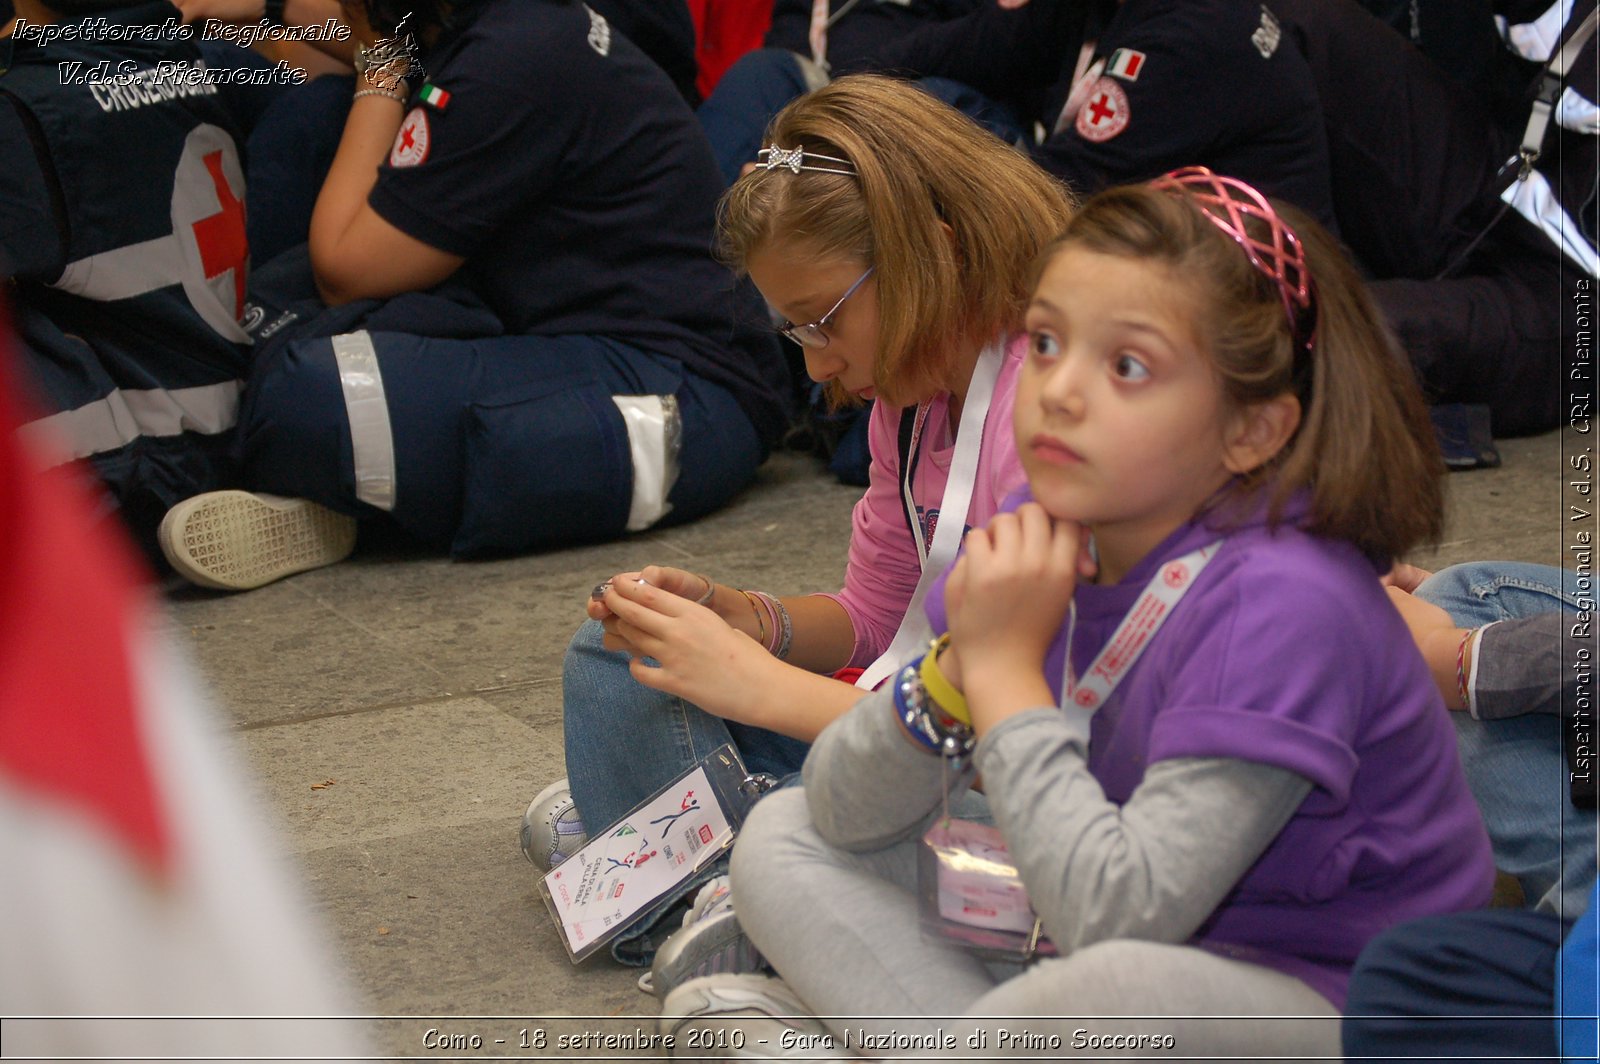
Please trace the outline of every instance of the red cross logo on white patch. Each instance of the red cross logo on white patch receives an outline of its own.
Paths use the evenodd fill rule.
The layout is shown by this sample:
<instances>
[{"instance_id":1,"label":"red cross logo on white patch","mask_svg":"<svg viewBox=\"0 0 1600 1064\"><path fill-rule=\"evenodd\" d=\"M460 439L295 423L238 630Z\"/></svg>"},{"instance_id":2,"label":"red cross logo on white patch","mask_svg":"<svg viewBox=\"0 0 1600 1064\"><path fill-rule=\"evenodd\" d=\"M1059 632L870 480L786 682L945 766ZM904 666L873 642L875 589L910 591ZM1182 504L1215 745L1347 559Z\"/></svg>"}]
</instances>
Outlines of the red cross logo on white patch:
<instances>
[{"instance_id":1,"label":"red cross logo on white patch","mask_svg":"<svg viewBox=\"0 0 1600 1064\"><path fill-rule=\"evenodd\" d=\"M1080 706L1086 708L1092 708L1098 701L1098 696L1094 691L1087 689L1079 689L1074 696L1074 701Z\"/></svg>"},{"instance_id":2,"label":"red cross logo on white patch","mask_svg":"<svg viewBox=\"0 0 1600 1064\"><path fill-rule=\"evenodd\" d=\"M414 108L407 115L396 136L389 159L391 167L404 167L415 166L425 161L429 153L431 136L429 120L426 111L421 108Z\"/></svg>"},{"instance_id":3,"label":"red cross logo on white patch","mask_svg":"<svg viewBox=\"0 0 1600 1064\"><path fill-rule=\"evenodd\" d=\"M1177 562L1168 567L1163 574L1164 582L1170 587L1175 589L1180 587L1188 581L1190 575L1188 567L1181 562Z\"/></svg>"},{"instance_id":4,"label":"red cross logo on white patch","mask_svg":"<svg viewBox=\"0 0 1600 1064\"><path fill-rule=\"evenodd\" d=\"M1082 108L1078 111L1075 124L1076 130L1081 137L1092 142L1103 142L1112 139L1125 129L1130 119L1130 108L1128 98L1121 85L1110 77L1101 76L1093 85Z\"/></svg>"}]
</instances>

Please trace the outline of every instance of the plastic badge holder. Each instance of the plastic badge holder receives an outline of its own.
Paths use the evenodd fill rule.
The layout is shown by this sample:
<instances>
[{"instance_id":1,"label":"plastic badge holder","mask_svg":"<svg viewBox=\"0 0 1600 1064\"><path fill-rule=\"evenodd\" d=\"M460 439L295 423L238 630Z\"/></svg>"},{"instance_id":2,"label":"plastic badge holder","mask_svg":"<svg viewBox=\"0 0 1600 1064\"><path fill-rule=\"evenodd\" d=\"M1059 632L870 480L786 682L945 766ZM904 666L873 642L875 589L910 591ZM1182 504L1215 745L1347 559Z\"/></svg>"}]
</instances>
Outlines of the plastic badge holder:
<instances>
[{"instance_id":1,"label":"plastic badge holder","mask_svg":"<svg viewBox=\"0 0 1600 1064\"><path fill-rule=\"evenodd\" d=\"M641 913L731 847L736 831L764 786L748 774L734 746L725 744L604 830L541 878L539 887L573 963L578 964L627 927Z\"/></svg>"},{"instance_id":2,"label":"plastic badge holder","mask_svg":"<svg viewBox=\"0 0 1600 1064\"><path fill-rule=\"evenodd\" d=\"M926 832L919 848L919 892L923 928L936 937L957 943L986 959L1016 962L1058 954L1054 944L1041 935L1039 922L999 829L962 819L943 818Z\"/></svg>"}]
</instances>

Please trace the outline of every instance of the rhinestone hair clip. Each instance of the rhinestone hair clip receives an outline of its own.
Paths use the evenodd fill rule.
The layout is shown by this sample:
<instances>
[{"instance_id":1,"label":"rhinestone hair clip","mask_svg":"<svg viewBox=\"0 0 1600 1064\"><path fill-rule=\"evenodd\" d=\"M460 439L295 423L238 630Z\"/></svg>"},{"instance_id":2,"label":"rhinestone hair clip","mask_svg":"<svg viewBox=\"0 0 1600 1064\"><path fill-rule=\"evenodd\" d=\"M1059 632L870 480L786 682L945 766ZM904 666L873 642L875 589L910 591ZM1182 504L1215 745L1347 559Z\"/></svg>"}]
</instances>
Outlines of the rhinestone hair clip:
<instances>
[{"instance_id":1,"label":"rhinestone hair clip","mask_svg":"<svg viewBox=\"0 0 1600 1064\"><path fill-rule=\"evenodd\" d=\"M769 171L783 167L795 174L805 171L831 173L846 176L857 176L853 165L849 160L815 153L807 154L804 148L786 149L774 144L757 152L758 166ZM818 160L838 166L814 165L809 160Z\"/></svg>"},{"instance_id":2,"label":"rhinestone hair clip","mask_svg":"<svg viewBox=\"0 0 1600 1064\"><path fill-rule=\"evenodd\" d=\"M1312 348L1315 318L1314 312L1308 320L1302 312L1313 311L1313 287L1301 240L1257 189L1238 179L1218 175L1205 166L1177 169L1150 183L1152 188L1173 193L1187 193L1201 208L1206 218L1244 250L1253 267L1277 286L1292 335L1306 352ZM1268 241L1253 238L1245 224L1250 217L1261 220L1268 228Z\"/></svg>"}]
</instances>

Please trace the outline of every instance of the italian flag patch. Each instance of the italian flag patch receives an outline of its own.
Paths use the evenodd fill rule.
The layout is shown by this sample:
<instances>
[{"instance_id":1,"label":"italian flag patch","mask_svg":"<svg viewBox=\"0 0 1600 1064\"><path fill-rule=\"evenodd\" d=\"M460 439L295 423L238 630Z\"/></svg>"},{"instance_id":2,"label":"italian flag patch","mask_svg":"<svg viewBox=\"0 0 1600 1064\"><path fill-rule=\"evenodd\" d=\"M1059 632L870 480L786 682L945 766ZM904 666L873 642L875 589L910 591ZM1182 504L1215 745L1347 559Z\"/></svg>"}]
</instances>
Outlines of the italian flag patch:
<instances>
[{"instance_id":1,"label":"italian flag patch","mask_svg":"<svg viewBox=\"0 0 1600 1064\"><path fill-rule=\"evenodd\" d=\"M1105 73L1129 81L1136 81L1145 63L1146 54L1135 49L1116 49L1108 58Z\"/></svg>"},{"instance_id":2,"label":"italian flag patch","mask_svg":"<svg viewBox=\"0 0 1600 1064\"><path fill-rule=\"evenodd\" d=\"M451 98L451 94L431 83L424 83L418 94L418 102L431 107L439 111L445 110Z\"/></svg>"}]
</instances>

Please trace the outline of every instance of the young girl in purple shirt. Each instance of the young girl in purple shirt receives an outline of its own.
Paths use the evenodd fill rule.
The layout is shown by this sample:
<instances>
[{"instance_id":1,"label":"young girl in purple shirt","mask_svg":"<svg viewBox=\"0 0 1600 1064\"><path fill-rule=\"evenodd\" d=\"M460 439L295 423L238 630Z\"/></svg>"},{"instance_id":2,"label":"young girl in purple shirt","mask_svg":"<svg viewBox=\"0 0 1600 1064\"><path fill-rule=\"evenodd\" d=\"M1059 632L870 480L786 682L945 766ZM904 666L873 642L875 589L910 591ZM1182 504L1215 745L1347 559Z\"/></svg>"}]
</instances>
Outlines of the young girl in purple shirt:
<instances>
[{"instance_id":1,"label":"young girl in purple shirt","mask_svg":"<svg viewBox=\"0 0 1600 1064\"><path fill-rule=\"evenodd\" d=\"M771 795L756 808L735 848L731 876L741 924L781 977L721 973L688 981L666 998L662 1028L683 1038L738 1029L745 1046L861 1049L905 1041L1003 1054L1072 1048L1173 1056L1339 1057L1338 1017L1350 968L1365 941L1401 919L1485 905L1494 876L1489 849L1436 687L1375 576L1442 526L1441 468L1419 396L1351 267L1319 226L1237 181L1196 168L1094 198L1046 254L1026 317L1030 348L1019 379L1013 424L1029 486L985 527L967 534L963 556L929 597L934 647L823 732L804 765L804 788ZM917 840L976 777L1046 936L1061 955L1020 968L992 966L960 944L923 934L918 910ZM781 1020L802 1009L830 1020Z\"/></svg>"}]
</instances>

